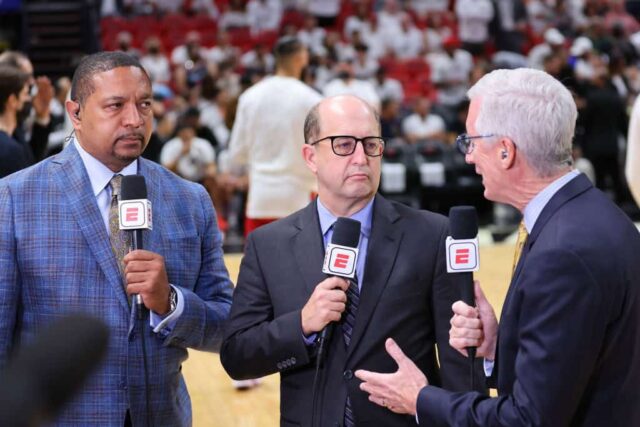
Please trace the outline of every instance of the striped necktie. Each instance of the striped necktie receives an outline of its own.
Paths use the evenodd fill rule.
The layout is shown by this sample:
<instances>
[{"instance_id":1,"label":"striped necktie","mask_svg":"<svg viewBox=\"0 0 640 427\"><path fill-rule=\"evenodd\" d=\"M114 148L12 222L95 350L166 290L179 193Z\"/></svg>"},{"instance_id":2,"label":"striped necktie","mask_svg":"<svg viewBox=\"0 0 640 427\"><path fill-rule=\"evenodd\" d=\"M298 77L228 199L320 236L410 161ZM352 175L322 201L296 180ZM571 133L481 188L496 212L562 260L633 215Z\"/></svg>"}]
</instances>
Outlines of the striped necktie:
<instances>
[{"instance_id":1,"label":"striped necktie","mask_svg":"<svg viewBox=\"0 0 640 427\"><path fill-rule=\"evenodd\" d=\"M119 226L118 200L120 195L122 176L118 174L113 176L109 184L112 192L111 202L109 212L109 226L111 247L117 261L121 276L123 285L126 289L126 282L124 276L124 267L123 258L129 251L131 247L131 237L130 233L120 229Z\"/></svg>"},{"instance_id":2,"label":"striped necktie","mask_svg":"<svg viewBox=\"0 0 640 427\"><path fill-rule=\"evenodd\" d=\"M521 255L523 249L528 237L528 233L523 219L520 223L518 228L518 232L513 262L512 269L512 278L514 273Z\"/></svg>"},{"instance_id":3,"label":"striped necktie","mask_svg":"<svg viewBox=\"0 0 640 427\"><path fill-rule=\"evenodd\" d=\"M347 301L345 311L342 318L342 324L343 336L346 347L350 345L352 335L359 303L359 293L357 276L349 281L350 283L346 293L347 293ZM350 397L347 394L344 417L344 427L351 427L355 426L355 417L352 408Z\"/></svg>"}]
</instances>

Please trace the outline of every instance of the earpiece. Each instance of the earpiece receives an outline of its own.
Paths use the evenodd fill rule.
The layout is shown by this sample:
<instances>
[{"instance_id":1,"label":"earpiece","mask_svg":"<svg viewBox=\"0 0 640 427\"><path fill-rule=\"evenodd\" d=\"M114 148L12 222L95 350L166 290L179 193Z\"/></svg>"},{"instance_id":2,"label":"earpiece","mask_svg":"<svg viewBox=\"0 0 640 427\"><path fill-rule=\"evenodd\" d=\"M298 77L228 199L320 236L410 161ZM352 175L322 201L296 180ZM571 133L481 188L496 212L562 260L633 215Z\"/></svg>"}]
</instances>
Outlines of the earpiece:
<instances>
[{"instance_id":1,"label":"earpiece","mask_svg":"<svg viewBox=\"0 0 640 427\"><path fill-rule=\"evenodd\" d=\"M79 119L79 109L75 111L74 116L78 119Z\"/></svg>"},{"instance_id":2,"label":"earpiece","mask_svg":"<svg viewBox=\"0 0 640 427\"><path fill-rule=\"evenodd\" d=\"M501 157L502 159L506 159L508 156L508 152L506 150L502 150L501 153Z\"/></svg>"}]
</instances>

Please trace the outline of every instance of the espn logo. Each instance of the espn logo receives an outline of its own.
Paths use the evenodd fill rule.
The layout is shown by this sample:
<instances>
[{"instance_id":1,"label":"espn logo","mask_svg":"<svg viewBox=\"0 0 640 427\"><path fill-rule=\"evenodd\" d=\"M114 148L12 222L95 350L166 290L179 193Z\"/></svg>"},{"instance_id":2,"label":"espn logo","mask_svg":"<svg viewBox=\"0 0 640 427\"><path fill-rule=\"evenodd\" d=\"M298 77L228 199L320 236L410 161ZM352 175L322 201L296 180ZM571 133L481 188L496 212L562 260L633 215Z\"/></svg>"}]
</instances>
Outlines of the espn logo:
<instances>
[{"instance_id":1,"label":"espn logo","mask_svg":"<svg viewBox=\"0 0 640 427\"><path fill-rule=\"evenodd\" d=\"M358 249L334 244L328 244L322 271L327 274L351 278L355 277L356 262L358 253Z\"/></svg>"},{"instance_id":2,"label":"espn logo","mask_svg":"<svg viewBox=\"0 0 640 427\"><path fill-rule=\"evenodd\" d=\"M121 230L144 229L152 229L151 202L146 199L135 199L133 200L129 200L119 201L119 227Z\"/></svg>"},{"instance_id":3,"label":"espn logo","mask_svg":"<svg viewBox=\"0 0 640 427\"><path fill-rule=\"evenodd\" d=\"M446 243L447 261L447 272L452 273L477 271L479 268L478 239L470 239L456 240L448 236Z\"/></svg>"}]
</instances>

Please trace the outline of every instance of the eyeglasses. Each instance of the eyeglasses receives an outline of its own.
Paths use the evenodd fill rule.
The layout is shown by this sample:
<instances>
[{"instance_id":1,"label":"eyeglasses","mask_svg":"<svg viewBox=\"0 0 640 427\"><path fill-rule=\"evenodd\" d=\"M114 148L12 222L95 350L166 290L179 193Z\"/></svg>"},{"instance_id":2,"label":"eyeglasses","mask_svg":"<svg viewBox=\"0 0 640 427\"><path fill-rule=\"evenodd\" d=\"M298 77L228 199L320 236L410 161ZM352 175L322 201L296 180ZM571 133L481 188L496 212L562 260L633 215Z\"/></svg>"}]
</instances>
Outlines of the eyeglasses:
<instances>
[{"instance_id":1,"label":"eyeglasses","mask_svg":"<svg viewBox=\"0 0 640 427\"><path fill-rule=\"evenodd\" d=\"M473 142L474 139L482 138L486 138L494 136L493 134L483 135L479 135L471 136L465 133L464 133L457 136L456 141L456 145L459 151L464 155L469 154L473 151L475 145Z\"/></svg>"},{"instance_id":2,"label":"eyeglasses","mask_svg":"<svg viewBox=\"0 0 640 427\"><path fill-rule=\"evenodd\" d=\"M362 138L357 138L353 136L345 135L337 135L335 136L329 136L310 143L308 145L314 145L324 140L330 140L333 152L339 156L348 156L354 153L358 142L361 142L366 155L372 157L378 157L382 155L384 150L385 142L381 137L369 136Z\"/></svg>"}]
</instances>

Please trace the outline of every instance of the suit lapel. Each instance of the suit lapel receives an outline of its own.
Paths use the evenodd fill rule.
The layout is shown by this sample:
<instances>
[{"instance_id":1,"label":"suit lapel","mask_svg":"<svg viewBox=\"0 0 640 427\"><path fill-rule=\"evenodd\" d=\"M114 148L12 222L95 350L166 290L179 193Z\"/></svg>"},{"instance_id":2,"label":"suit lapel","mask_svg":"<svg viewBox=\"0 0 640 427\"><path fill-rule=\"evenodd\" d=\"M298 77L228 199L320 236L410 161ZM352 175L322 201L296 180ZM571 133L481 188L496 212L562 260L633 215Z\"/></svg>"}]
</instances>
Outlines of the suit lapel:
<instances>
[{"instance_id":1,"label":"suit lapel","mask_svg":"<svg viewBox=\"0 0 640 427\"><path fill-rule=\"evenodd\" d=\"M299 231L292 237L292 246L295 258L310 295L318 284L328 277L322 271L322 266L324 258L324 245L317 210L316 200L307 206L300 214L295 225Z\"/></svg>"},{"instance_id":2,"label":"suit lapel","mask_svg":"<svg viewBox=\"0 0 640 427\"><path fill-rule=\"evenodd\" d=\"M75 219L92 253L114 291L123 308L129 311L129 306L127 297L124 291L117 263L109 242L109 237L93 193L88 175L83 163L73 143L71 143L61 154L53 159L58 166L53 176L59 191L66 199L69 212Z\"/></svg>"},{"instance_id":3,"label":"suit lapel","mask_svg":"<svg viewBox=\"0 0 640 427\"><path fill-rule=\"evenodd\" d=\"M359 305L351 341L347 353L347 360L351 357L364 333L371 317L380 299L381 294L387 285L389 277L397 255L402 237L402 231L393 225L400 217L393 205L381 196L377 195L374 202L371 235L368 244L364 278L361 289Z\"/></svg>"},{"instance_id":4,"label":"suit lapel","mask_svg":"<svg viewBox=\"0 0 640 427\"><path fill-rule=\"evenodd\" d=\"M529 236L524 246L519 260L513 275L505 301L503 308L503 313L509 302L512 292L515 287L527 256L545 225L553 216L565 203L593 187L591 183L584 174L580 174L565 185L556 192L543 209L535 223L534 227Z\"/></svg>"}]
</instances>

